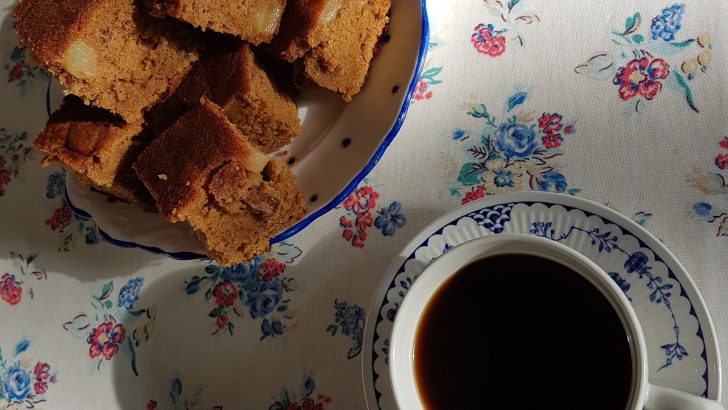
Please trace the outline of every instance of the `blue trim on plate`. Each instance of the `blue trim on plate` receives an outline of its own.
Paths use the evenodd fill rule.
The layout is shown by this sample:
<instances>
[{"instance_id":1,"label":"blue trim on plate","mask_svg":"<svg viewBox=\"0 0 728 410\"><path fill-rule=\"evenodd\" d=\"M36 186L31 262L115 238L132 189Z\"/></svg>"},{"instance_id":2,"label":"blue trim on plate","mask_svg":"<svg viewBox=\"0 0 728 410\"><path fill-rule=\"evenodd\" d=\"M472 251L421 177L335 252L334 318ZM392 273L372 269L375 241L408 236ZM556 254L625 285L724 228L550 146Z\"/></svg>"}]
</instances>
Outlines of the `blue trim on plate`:
<instances>
[{"instance_id":1,"label":"blue trim on plate","mask_svg":"<svg viewBox=\"0 0 728 410\"><path fill-rule=\"evenodd\" d=\"M318 218L340 204L371 171L378 162L400 129L404 121L416 86L418 82L423 68L429 40L429 23L426 6L426 0L421 0L422 31L416 66L400 111L392 127L377 150L367 164L337 196L327 204L321 208L270 240L271 245L280 242L294 235L306 227ZM172 258L181 260L200 259L207 259L205 255L189 252L170 253L159 248L146 246L133 242L129 242L116 239L110 236L100 228L98 228L103 238L108 242L114 245L125 248L140 248L149 252L166 255ZM92 215L85 211L72 205L66 191L65 198L70 208L78 215L86 219L93 219ZM47 95L47 103L49 106L49 99Z\"/></svg>"},{"instance_id":2,"label":"blue trim on plate","mask_svg":"<svg viewBox=\"0 0 728 410\"><path fill-rule=\"evenodd\" d=\"M422 31L421 40L416 67L409 85L405 99L395 122L386 137L369 162L359 174L355 176L352 180L341 192L341 193L326 205L300 221L290 228L271 239L271 244L278 243L297 233L318 218L340 204L373 169L399 131L405 119L411 100L413 93L418 82L423 68L429 39L429 24L426 6L426 0L422 0L421 4L422 14Z\"/></svg>"},{"instance_id":3,"label":"blue trim on plate","mask_svg":"<svg viewBox=\"0 0 728 410\"><path fill-rule=\"evenodd\" d=\"M177 260L185 260L208 259L206 255L190 252L168 252L156 247L147 246L136 243L119 240L112 237L100 228L97 223L97 228L102 238L107 242L113 245L123 248L138 248L154 254L161 254ZM76 216L78 219L87 220L94 220L93 216L85 210L76 207L71 201L65 186L64 188L64 198L65 202Z\"/></svg>"}]
</instances>

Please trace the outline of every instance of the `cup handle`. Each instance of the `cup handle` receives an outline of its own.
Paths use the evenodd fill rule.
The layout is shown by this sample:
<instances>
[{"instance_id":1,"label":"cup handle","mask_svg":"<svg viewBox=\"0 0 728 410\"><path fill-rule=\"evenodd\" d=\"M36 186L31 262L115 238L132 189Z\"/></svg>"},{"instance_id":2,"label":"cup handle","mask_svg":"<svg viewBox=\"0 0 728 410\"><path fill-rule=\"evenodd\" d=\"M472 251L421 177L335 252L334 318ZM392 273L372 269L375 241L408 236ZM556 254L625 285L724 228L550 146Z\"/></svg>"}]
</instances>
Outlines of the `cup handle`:
<instances>
[{"instance_id":1,"label":"cup handle","mask_svg":"<svg viewBox=\"0 0 728 410\"><path fill-rule=\"evenodd\" d=\"M648 395L643 409L647 410L726 410L720 402L704 398L693 394L670 388L650 384L648 387Z\"/></svg>"}]
</instances>

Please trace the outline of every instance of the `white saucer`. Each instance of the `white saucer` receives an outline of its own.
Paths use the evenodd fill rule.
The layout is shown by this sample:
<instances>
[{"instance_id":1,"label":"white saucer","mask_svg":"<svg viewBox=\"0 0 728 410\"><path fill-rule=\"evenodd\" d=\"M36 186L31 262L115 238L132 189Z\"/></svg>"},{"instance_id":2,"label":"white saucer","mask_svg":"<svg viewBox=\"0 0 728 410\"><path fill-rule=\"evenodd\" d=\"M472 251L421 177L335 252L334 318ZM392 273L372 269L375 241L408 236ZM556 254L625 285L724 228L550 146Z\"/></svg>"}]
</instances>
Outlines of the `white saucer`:
<instances>
[{"instance_id":1,"label":"white saucer","mask_svg":"<svg viewBox=\"0 0 728 410\"><path fill-rule=\"evenodd\" d=\"M387 356L394 317L407 291L425 266L449 249L469 240L488 235L503 233L517 233L544 236L571 247L596 262L620 285L632 302L644 332L648 347L650 382L715 399L720 399L721 379L720 361L714 328L704 302L691 278L684 268L663 244L638 224L608 208L573 196L541 192L522 192L495 196L467 204L443 216L426 228L404 248L389 267L381 282L373 300L365 330L363 352L363 373L366 398L369 409L397 409L391 387ZM477 310L477 301L473 301L473 308Z\"/></svg>"}]
</instances>

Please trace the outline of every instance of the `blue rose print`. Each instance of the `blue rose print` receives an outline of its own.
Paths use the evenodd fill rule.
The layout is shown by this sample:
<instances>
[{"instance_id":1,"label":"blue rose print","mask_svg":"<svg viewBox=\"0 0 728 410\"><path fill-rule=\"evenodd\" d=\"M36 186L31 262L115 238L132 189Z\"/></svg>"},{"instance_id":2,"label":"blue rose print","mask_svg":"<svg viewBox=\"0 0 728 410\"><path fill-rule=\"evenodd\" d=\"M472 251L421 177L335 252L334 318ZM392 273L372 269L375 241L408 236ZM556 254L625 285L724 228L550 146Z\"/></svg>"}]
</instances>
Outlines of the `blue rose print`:
<instances>
[{"instance_id":1,"label":"blue rose print","mask_svg":"<svg viewBox=\"0 0 728 410\"><path fill-rule=\"evenodd\" d=\"M118 300L118 306L124 308L128 310L132 309L134 303L139 297L140 291L143 284L143 277L137 277L128 281L121 289L119 293Z\"/></svg>"},{"instance_id":2,"label":"blue rose print","mask_svg":"<svg viewBox=\"0 0 728 410\"><path fill-rule=\"evenodd\" d=\"M536 136L532 129L527 126L522 124L509 122L501 124L497 129L494 136L494 141L496 149L505 157L507 161L514 159L521 159L529 157L534 151L536 147Z\"/></svg>"},{"instance_id":3,"label":"blue rose print","mask_svg":"<svg viewBox=\"0 0 728 410\"><path fill-rule=\"evenodd\" d=\"M264 316L272 312L281 301L283 289L281 283L277 281L273 281L271 282L262 282L256 290L248 294L248 297L245 303L249 308L250 314L253 319Z\"/></svg>"},{"instance_id":4,"label":"blue rose print","mask_svg":"<svg viewBox=\"0 0 728 410\"><path fill-rule=\"evenodd\" d=\"M7 399L11 401L15 400L20 401L24 400L29 394L31 385L31 378L28 372L16 363L14 366L8 367L2 377L2 390L7 398Z\"/></svg>"},{"instance_id":5,"label":"blue rose print","mask_svg":"<svg viewBox=\"0 0 728 410\"><path fill-rule=\"evenodd\" d=\"M566 177L562 174L558 172L554 171L549 171L542 174L538 179L537 184L539 189L543 191L563 192L567 189L567 184Z\"/></svg>"},{"instance_id":6,"label":"blue rose print","mask_svg":"<svg viewBox=\"0 0 728 410\"><path fill-rule=\"evenodd\" d=\"M261 256L256 256L253 260L247 263L236 265L223 269L222 274L223 279L240 283L244 283L255 279L255 272L260 262Z\"/></svg>"}]
</instances>

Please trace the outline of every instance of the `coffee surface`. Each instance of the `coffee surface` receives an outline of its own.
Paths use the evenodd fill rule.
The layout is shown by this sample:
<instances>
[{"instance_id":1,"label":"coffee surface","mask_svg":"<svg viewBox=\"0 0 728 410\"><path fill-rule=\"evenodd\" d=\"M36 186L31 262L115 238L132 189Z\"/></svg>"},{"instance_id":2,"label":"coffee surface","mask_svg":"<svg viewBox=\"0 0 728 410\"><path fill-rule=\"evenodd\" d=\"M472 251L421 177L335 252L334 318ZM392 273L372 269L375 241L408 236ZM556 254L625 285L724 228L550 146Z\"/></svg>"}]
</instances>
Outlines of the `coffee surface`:
<instances>
[{"instance_id":1,"label":"coffee surface","mask_svg":"<svg viewBox=\"0 0 728 410\"><path fill-rule=\"evenodd\" d=\"M632 369L630 348L625 330L616 312L607 299L581 275L558 263L535 256L508 254L489 257L469 264L441 285L426 307L417 329L414 353L415 374L419 394L428 409L538 409L543 408L624 410L630 392Z\"/></svg>"}]
</instances>

